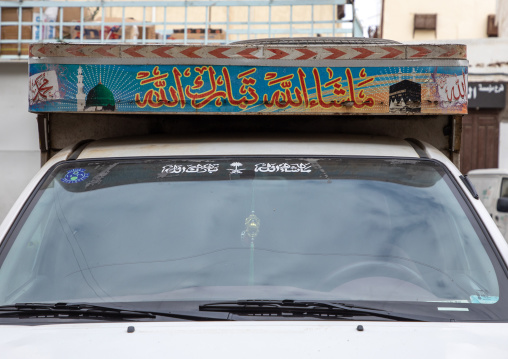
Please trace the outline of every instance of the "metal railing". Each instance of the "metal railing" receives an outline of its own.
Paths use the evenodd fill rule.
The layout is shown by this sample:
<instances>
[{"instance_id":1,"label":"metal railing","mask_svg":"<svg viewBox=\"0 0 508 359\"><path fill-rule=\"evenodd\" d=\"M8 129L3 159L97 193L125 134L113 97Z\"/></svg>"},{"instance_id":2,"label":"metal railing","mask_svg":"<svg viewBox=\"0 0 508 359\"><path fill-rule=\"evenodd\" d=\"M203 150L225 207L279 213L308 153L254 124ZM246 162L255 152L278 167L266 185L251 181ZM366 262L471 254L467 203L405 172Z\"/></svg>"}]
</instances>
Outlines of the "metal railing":
<instances>
[{"instance_id":1,"label":"metal railing","mask_svg":"<svg viewBox=\"0 0 508 359\"><path fill-rule=\"evenodd\" d=\"M28 54L28 44L33 42L100 43L135 43L144 44L157 43L210 44L214 43L225 44L239 40L268 37L327 36L362 36L363 30L357 18L352 0L263 0L237 1L221 0L203 1L0 1L0 59L5 60L26 59ZM341 11L346 9L347 18L339 19Z\"/></svg>"}]
</instances>

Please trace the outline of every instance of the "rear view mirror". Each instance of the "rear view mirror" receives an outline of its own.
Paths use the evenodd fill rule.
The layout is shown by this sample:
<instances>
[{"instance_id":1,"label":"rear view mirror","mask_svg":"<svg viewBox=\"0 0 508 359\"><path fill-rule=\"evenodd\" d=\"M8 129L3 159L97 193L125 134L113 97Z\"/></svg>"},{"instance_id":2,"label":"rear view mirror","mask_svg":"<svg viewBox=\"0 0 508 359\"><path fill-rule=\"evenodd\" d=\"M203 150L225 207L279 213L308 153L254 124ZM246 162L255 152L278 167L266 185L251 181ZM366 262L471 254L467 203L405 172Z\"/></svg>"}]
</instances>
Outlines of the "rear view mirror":
<instances>
[{"instance_id":1,"label":"rear view mirror","mask_svg":"<svg viewBox=\"0 0 508 359\"><path fill-rule=\"evenodd\" d=\"M508 212L508 197L500 197L497 202L497 211L500 212Z\"/></svg>"}]
</instances>

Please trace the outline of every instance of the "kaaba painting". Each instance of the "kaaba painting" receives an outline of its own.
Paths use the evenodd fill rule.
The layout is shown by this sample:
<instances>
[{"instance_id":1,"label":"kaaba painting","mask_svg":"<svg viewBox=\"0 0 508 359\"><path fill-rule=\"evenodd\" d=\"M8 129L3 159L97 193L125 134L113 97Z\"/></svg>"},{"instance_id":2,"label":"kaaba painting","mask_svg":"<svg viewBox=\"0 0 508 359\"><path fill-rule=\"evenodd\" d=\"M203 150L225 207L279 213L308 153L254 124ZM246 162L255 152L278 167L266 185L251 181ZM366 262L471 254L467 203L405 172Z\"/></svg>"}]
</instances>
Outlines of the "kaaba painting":
<instances>
[{"instance_id":1,"label":"kaaba painting","mask_svg":"<svg viewBox=\"0 0 508 359\"><path fill-rule=\"evenodd\" d=\"M389 87L389 113L402 113L413 112L417 113L421 112L421 85L415 82L408 80L403 80Z\"/></svg>"}]
</instances>

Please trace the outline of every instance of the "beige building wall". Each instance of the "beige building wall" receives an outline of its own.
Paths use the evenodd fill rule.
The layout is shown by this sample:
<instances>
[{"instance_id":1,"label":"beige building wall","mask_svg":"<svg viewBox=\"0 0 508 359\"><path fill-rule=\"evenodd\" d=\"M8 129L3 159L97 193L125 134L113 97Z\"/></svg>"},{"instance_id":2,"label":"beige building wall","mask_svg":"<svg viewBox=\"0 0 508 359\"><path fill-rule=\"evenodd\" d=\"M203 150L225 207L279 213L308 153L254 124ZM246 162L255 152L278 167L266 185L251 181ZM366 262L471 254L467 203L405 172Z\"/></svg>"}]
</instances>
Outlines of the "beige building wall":
<instances>
[{"instance_id":1,"label":"beige building wall","mask_svg":"<svg viewBox=\"0 0 508 359\"><path fill-rule=\"evenodd\" d=\"M487 37L487 17L492 14L496 14L496 0L384 0L383 38L404 42L409 41L453 40L456 39L475 39ZM436 31L424 30L419 30L413 31L414 14L437 14L437 22Z\"/></svg>"},{"instance_id":2,"label":"beige building wall","mask_svg":"<svg viewBox=\"0 0 508 359\"><path fill-rule=\"evenodd\" d=\"M508 0L497 0L497 12L496 17L497 15L498 35L499 37L508 38Z\"/></svg>"}]
</instances>

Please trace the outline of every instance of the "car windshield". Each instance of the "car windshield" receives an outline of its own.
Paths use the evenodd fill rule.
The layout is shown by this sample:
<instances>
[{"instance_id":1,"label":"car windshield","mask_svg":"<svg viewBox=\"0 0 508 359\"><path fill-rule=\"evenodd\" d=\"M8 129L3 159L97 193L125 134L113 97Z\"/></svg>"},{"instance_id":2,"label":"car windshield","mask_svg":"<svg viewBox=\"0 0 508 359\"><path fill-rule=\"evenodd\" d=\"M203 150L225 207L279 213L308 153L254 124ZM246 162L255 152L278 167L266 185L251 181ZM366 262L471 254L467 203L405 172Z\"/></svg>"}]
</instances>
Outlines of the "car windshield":
<instances>
[{"instance_id":1,"label":"car windshield","mask_svg":"<svg viewBox=\"0 0 508 359\"><path fill-rule=\"evenodd\" d=\"M289 158L217 157L213 158L173 158L71 161L55 166L43 181L2 245L0 257L0 305L41 302L198 302L202 303L251 299L284 300L315 300L348 303L365 303L387 309L400 305L477 320L506 319L506 277L496 253L475 215L442 165L432 160L352 157Z\"/></svg>"}]
</instances>

